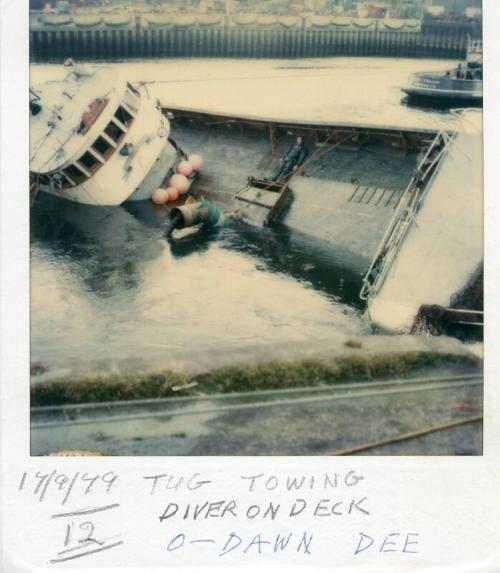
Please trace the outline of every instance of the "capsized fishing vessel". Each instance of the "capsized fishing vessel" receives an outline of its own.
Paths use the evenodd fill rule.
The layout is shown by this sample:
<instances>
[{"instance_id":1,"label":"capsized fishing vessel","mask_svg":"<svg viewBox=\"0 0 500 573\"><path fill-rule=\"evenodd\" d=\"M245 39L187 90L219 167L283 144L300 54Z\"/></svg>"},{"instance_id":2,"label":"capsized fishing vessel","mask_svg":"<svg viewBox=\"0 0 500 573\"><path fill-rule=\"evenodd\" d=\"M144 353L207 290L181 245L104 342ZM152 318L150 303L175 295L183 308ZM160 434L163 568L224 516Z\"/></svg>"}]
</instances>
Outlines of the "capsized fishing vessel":
<instances>
[{"instance_id":1,"label":"capsized fishing vessel","mask_svg":"<svg viewBox=\"0 0 500 573\"><path fill-rule=\"evenodd\" d=\"M483 95L482 80L483 76L482 55L482 41L469 41L466 60L455 68L441 72L420 72L411 75L408 81L408 85L402 88L403 92L414 98L436 99L442 101L456 101L481 102Z\"/></svg>"},{"instance_id":2,"label":"capsized fishing vessel","mask_svg":"<svg viewBox=\"0 0 500 573\"><path fill-rule=\"evenodd\" d=\"M444 121L436 121L434 129L420 127L402 129L396 126L311 124L224 115L185 109L167 108L176 133L190 146L202 137L206 164L192 194L239 211L242 221L256 225L273 224L309 239L307 246L334 257L339 266L365 276L360 298L365 301L371 322L385 331L411 331L424 307L437 304L444 309L457 308L455 301L475 278L482 262L482 111L472 109L454 112ZM282 184L273 177L282 159L299 136L304 140L307 153L304 162L290 173ZM271 216L284 184L287 192L282 209Z\"/></svg>"},{"instance_id":3,"label":"capsized fishing vessel","mask_svg":"<svg viewBox=\"0 0 500 573\"><path fill-rule=\"evenodd\" d=\"M399 125L336 123L326 121L280 120L164 106L176 135L187 148L195 148L203 141L204 167L191 193L217 203L230 210L238 208L244 220L257 226L273 224L303 235L336 257L340 266L361 273L367 268L399 200L413 176L420 152L432 143L440 125L453 127L449 121L434 121L425 128L420 120L417 125L403 128ZM307 149L304 161L280 181L273 181L282 161L299 136Z\"/></svg>"},{"instance_id":4,"label":"capsized fishing vessel","mask_svg":"<svg viewBox=\"0 0 500 573\"><path fill-rule=\"evenodd\" d=\"M185 155L170 136L170 124L156 104L123 78L112 67L80 65L69 60L65 64L68 72L63 79L49 81L30 89L30 174L32 187L75 202L96 205L118 205L127 200L148 199L153 191L164 183L170 174L175 172L175 166Z\"/></svg>"}]
</instances>

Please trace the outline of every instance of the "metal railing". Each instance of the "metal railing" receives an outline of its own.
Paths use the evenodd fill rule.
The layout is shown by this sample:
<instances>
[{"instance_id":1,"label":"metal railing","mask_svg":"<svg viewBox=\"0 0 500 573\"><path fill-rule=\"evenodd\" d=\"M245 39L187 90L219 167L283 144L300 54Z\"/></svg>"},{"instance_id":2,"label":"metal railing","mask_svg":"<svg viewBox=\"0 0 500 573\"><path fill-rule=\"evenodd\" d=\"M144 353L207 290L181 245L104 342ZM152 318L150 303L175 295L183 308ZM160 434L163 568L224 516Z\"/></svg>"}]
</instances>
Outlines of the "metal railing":
<instances>
[{"instance_id":1,"label":"metal railing","mask_svg":"<svg viewBox=\"0 0 500 573\"><path fill-rule=\"evenodd\" d=\"M437 166L445 154L456 132L440 131L435 138L417 167L415 174L403 193L398 203L394 214L381 240L368 270L363 278L363 284L359 295L362 300L366 300L371 296L379 291L398 253L399 249L421 206L436 171Z\"/></svg>"}]
</instances>

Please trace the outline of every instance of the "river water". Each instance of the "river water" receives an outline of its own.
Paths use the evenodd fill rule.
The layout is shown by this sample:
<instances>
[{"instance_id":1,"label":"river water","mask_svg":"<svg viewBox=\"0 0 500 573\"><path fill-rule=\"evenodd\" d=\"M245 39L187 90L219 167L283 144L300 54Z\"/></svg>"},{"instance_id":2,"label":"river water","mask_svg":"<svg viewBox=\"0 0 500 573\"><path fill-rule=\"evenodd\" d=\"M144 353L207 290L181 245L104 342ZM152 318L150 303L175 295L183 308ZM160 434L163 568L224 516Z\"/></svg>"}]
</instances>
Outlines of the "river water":
<instances>
[{"instance_id":1,"label":"river water","mask_svg":"<svg viewBox=\"0 0 500 573\"><path fill-rule=\"evenodd\" d=\"M31 360L53 370L74 363L117 361L174 364L182 356L228 352L243 353L249 361L258 349L278 345L298 345L328 339L333 341L370 332L358 298L362 277L347 271L331 249L283 229L259 231L230 229L174 243L165 237L165 210L155 208L148 202L111 208L81 206L39 194L31 213ZM146 81L150 97L157 97L167 105L266 117L412 127L442 126L451 120L448 111L409 107L402 98L400 87L413 71L446 69L452 62L363 58L311 60L180 60L107 63L132 81ZM31 84L65 74L62 66L44 65L31 67Z\"/></svg>"}]
</instances>

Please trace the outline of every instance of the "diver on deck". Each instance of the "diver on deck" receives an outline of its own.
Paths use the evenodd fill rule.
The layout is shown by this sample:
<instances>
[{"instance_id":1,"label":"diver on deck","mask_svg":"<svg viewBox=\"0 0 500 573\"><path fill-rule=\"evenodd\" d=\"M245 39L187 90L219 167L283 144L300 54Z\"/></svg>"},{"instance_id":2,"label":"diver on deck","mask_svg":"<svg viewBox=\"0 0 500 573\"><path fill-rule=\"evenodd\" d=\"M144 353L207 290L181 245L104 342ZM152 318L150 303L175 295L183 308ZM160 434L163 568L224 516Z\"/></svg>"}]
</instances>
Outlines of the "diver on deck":
<instances>
[{"instance_id":1,"label":"diver on deck","mask_svg":"<svg viewBox=\"0 0 500 573\"><path fill-rule=\"evenodd\" d=\"M297 137L296 142L291 146L283 157L279 166L272 178L273 182L280 179L285 175L288 174L300 166L304 160L306 155L306 147L301 137Z\"/></svg>"}]
</instances>

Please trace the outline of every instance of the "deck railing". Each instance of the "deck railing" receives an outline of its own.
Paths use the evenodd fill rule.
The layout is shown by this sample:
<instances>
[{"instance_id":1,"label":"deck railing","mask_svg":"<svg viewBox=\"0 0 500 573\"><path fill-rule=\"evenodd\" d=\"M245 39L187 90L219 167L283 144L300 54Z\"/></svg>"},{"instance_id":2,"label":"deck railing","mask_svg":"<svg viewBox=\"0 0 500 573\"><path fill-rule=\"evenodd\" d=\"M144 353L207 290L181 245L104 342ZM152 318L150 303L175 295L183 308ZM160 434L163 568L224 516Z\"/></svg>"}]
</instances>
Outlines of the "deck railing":
<instances>
[{"instance_id":1,"label":"deck railing","mask_svg":"<svg viewBox=\"0 0 500 573\"><path fill-rule=\"evenodd\" d=\"M381 240L368 270L363 279L363 284L359 295L362 300L366 300L379 291L386 277L388 272L397 256L401 245L418 212L431 185L439 164L446 153L456 132L441 131L437 135L418 165L415 174L402 195L385 233Z\"/></svg>"}]
</instances>

